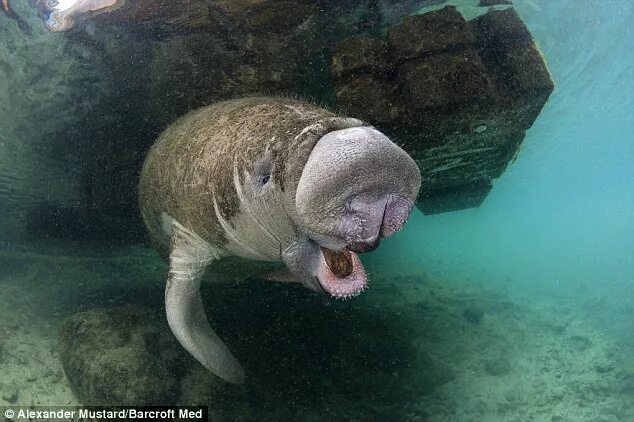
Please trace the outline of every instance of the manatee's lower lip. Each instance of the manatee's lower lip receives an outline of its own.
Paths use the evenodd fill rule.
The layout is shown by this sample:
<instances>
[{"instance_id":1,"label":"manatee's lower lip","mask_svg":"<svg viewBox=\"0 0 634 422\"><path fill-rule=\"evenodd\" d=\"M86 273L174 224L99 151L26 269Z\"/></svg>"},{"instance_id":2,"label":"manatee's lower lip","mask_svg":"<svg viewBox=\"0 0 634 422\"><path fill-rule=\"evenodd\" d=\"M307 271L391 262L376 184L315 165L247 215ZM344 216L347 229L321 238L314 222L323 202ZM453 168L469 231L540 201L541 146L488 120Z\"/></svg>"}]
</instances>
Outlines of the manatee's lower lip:
<instances>
[{"instance_id":1,"label":"manatee's lower lip","mask_svg":"<svg viewBox=\"0 0 634 422\"><path fill-rule=\"evenodd\" d=\"M355 253L345 249L339 252L336 252L321 246L321 254L317 276L318 281L323 290L336 298L347 298L355 296L362 292L365 288L367 284L367 277L361 261Z\"/></svg>"}]
</instances>

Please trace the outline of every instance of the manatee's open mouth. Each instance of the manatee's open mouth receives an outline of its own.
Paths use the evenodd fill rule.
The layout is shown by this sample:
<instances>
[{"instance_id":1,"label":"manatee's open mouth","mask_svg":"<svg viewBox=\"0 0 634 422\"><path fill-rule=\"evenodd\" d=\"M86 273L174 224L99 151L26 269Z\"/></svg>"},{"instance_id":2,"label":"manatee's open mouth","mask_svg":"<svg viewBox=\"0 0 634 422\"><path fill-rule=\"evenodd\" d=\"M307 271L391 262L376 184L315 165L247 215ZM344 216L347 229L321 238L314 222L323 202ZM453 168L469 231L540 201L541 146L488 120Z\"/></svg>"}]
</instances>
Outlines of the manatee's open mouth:
<instances>
[{"instance_id":1,"label":"manatee's open mouth","mask_svg":"<svg viewBox=\"0 0 634 422\"><path fill-rule=\"evenodd\" d=\"M355 296L362 292L365 288L367 284L367 276L363 266L357 254L345 248L338 252L320 246L321 254L319 261L317 276L319 283L324 290L332 296L336 298L347 298Z\"/></svg>"}]
</instances>

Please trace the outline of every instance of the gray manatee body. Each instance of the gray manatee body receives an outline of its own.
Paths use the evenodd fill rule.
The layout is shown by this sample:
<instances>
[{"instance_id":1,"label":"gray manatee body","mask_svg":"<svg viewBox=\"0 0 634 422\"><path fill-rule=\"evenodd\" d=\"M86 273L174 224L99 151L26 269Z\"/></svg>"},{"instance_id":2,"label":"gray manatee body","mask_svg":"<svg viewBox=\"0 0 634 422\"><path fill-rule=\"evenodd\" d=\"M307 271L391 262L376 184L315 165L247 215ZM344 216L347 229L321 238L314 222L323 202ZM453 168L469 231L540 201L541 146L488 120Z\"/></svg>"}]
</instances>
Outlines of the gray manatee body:
<instances>
[{"instance_id":1,"label":"gray manatee body","mask_svg":"<svg viewBox=\"0 0 634 422\"><path fill-rule=\"evenodd\" d=\"M282 261L292 277L314 291L325 292L336 298L346 298L358 294L366 287L367 277L357 253L375 249L381 239L400 229L408 218L420 186L420 173L413 160L379 131L356 119L343 117L302 101L278 98L246 98L222 102L194 111L179 119L164 131L149 152L142 170L139 191L140 209L151 241L169 264L165 295L167 318L173 332L183 346L203 365L228 382L243 382L245 372L210 327L205 316L199 292L200 281L206 269L223 258L234 256L260 261Z\"/></svg>"}]
</instances>

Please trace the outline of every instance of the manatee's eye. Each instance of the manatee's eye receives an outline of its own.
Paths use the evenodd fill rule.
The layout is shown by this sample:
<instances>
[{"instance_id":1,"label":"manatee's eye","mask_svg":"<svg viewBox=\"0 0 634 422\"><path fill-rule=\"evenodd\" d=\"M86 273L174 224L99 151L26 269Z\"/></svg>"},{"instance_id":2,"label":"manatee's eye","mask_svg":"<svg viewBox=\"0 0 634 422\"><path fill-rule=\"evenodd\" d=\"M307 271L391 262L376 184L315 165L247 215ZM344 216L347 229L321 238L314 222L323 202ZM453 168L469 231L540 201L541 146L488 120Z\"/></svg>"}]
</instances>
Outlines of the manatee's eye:
<instances>
[{"instance_id":1,"label":"manatee's eye","mask_svg":"<svg viewBox=\"0 0 634 422\"><path fill-rule=\"evenodd\" d=\"M266 174L261 175L258 181L259 186L263 187L264 186L269 182L270 178L270 173L266 173Z\"/></svg>"},{"instance_id":2,"label":"manatee's eye","mask_svg":"<svg viewBox=\"0 0 634 422\"><path fill-rule=\"evenodd\" d=\"M272 162L269 155L267 154L258 161L255 166L253 174L253 181L254 185L258 188L263 188L268 185L271 180L272 170Z\"/></svg>"}]
</instances>

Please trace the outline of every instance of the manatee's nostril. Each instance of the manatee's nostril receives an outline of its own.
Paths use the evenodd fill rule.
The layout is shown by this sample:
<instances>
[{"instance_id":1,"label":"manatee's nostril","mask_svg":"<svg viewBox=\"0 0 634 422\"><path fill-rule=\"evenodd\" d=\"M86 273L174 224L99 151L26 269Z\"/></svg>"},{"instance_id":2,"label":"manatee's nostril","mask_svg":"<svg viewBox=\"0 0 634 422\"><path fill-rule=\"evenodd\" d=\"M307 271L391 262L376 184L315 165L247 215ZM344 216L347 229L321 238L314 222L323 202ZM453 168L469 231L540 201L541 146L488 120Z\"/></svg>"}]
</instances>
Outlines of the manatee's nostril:
<instances>
[{"instance_id":1,"label":"manatee's nostril","mask_svg":"<svg viewBox=\"0 0 634 422\"><path fill-rule=\"evenodd\" d=\"M413 208L413 201L401 198L391 198L388 202L384 213L380 231L381 237L389 237L397 231L401 229L407 220Z\"/></svg>"}]
</instances>

